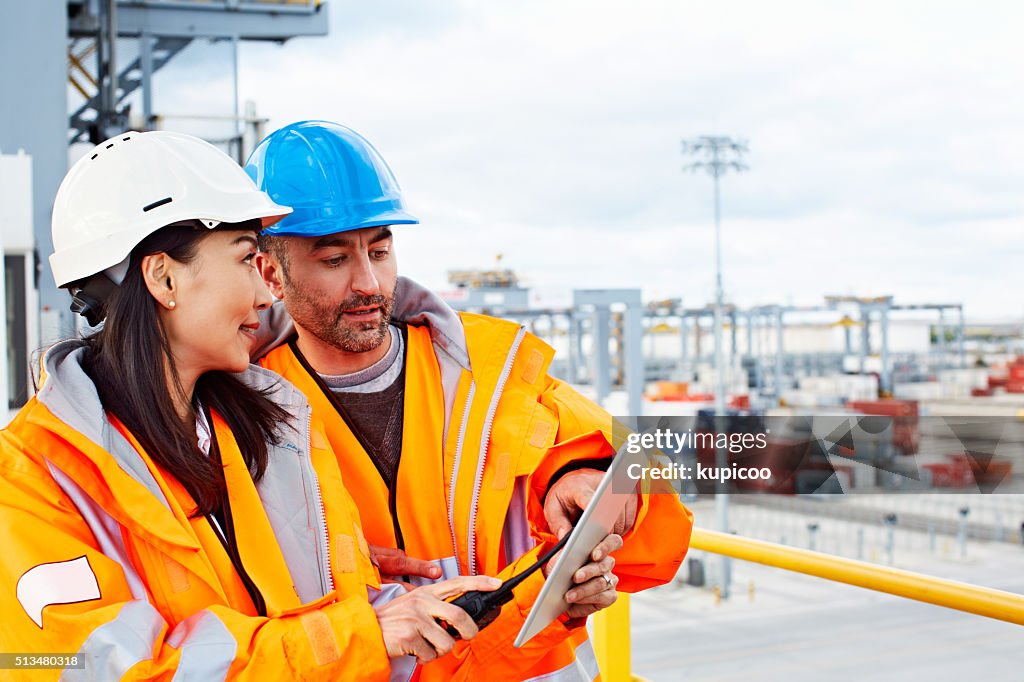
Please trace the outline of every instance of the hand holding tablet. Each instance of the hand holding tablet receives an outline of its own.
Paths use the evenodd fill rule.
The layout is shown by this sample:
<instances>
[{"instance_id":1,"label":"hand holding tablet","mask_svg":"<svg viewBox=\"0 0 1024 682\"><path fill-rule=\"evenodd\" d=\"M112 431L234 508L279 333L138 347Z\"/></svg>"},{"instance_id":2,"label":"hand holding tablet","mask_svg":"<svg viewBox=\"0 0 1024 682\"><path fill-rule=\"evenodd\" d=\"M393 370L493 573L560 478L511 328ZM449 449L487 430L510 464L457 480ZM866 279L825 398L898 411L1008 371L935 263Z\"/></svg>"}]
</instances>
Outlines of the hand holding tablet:
<instances>
[{"instance_id":1,"label":"hand holding tablet","mask_svg":"<svg viewBox=\"0 0 1024 682\"><path fill-rule=\"evenodd\" d=\"M619 450L571 533L567 534L568 541L550 573L527 619L513 644L519 648L572 606L565 598L566 593L574 587L573 577L577 570L589 563L591 551L612 532L619 520L626 505L637 498L637 482L629 479L626 472L631 464L647 465L647 457L642 451L630 453L624 444Z\"/></svg>"},{"instance_id":2,"label":"hand holding tablet","mask_svg":"<svg viewBox=\"0 0 1024 682\"><path fill-rule=\"evenodd\" d=\"M635 517L637 482L630 480L626 474L629 464L646 464L646 457L642 452L631 453L623 446L616 455L587 504L579 520L570 532L565 533L558 543L529 568L506 581L496 590L487 592L475 591L465 593L450 601L468 613L481 629L490 624L499 614L502 606L513 599L513 589L536 571L555 559L554 567L545 570L546 580L527 619L513 644L519 648L559 616L601 591L614 588L617 580L608 573L614 562L608 554L621 547L621 538L616 533L625 518ZM458 631L440 619L439 622L452 637L459 638ZM566 601L567 592L574 591L573 602ZM606 584L590 585L599 576ZM632 513L624 510L634 504ZM597 608L587 607L586 611L591 612ZM594 552L603 543L600 552Z\"/></svg>"}]
</instances>

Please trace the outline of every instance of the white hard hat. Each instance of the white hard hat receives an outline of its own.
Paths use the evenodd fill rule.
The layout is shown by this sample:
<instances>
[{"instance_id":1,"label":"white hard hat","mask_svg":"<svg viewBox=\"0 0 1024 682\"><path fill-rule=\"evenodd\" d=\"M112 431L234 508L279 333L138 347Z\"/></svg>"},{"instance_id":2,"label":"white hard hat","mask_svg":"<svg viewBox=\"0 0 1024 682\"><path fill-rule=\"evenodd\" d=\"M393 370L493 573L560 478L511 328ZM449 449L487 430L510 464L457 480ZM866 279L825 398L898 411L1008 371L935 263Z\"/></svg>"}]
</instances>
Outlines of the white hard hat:
<instances>
[{"instance_id":1,"label":"white hard hat","mask_svg":"<svg viewBox=\"0 0 1024 682\"><path fill-rule=\"evenodd\" d=\"M50 262L57 286L62 287L121 264L139 242L162 227L184 220L198 220L211 229L223 222L236 223L259 219L265 228L291 212L291 208L277 204L258 188L241 167L213 145L192 136L168 131L132 132L121 134L100 144L71 168L58 189L52 216L52 234L54 249Z\"/></svg>"}]
</instances>

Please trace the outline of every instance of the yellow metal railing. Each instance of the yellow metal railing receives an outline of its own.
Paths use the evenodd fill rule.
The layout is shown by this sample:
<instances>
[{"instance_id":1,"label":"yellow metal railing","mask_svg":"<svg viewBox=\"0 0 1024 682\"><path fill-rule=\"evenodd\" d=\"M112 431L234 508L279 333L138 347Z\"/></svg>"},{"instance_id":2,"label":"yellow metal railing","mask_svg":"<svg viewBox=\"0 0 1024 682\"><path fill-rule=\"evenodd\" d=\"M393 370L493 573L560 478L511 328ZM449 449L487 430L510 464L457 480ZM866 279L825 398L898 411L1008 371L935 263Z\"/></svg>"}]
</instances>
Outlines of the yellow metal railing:
<instances>
[{"instance_id":1,"label":"yellow metal railing","mask_svg":"<svg viewBox=\"0 0 1024 682\"><path fill-rule=\"evenodd\" d=\"M690 542L690 548L805 574L1017 624L1024 625L1024 595L978 586L850 559L695 527ZM620 593L618 601L611 607L594 614L594 644L603 682L627 682L637 679L630 674L630 643L628 595Z\"/></svg>"},{"instance_id":2,"label":"yellow metal railing","mask_svg":"<svg viewBox=\"0 0 1024 682\"><path fill-rule=\"evenodd\" d=\"M1009 622L1024 626L1024 595L973 585L865 562L704 529L695 528L690 543L691 549L697 549L831 580Z\"/></svg>"}]
</instances>

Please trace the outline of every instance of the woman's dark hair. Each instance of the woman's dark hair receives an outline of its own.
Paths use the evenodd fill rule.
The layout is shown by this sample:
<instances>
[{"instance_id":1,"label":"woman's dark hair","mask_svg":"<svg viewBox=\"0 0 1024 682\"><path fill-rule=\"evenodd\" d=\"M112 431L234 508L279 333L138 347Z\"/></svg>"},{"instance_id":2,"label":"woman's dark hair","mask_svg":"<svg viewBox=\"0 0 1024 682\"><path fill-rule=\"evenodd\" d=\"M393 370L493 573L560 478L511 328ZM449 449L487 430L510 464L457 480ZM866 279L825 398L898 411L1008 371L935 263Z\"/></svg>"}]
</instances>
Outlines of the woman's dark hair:
<instances>
[{"instance_id":1,"label":"woman's dark hair","mask_svg":"<svg viewBox=\"0 0 1024 682\"><path fill-rule=\"evenodd\" d=\"M221 508L226 492L222 468L198 448L195 422L187 423L179 417L169 396L182 390L166 334L157 312L157 301L149 294L140 265L145 256L162 252L179 262L188 264L196 257L199 245L212 230L192 223L167 226L148 236L132 250L127 276L103 303L107 315L102 329L82 341L90 349L83 367L95 384L105 409L114 414L136 438L156 463L176 478L198 505L193 516L203 516ZM266 469L268 457L267 441L276 443L276 423L288 418L288 413L260 391L247 386L229 372L209 370L196 383L192 399L193 406L201 405L218 413L230 427L254 481L259 481ZM220 225L217 229L251 229L247 224ZM170 369L170 383L165 372L165 363Z\"/></svg>"}]
</instances>

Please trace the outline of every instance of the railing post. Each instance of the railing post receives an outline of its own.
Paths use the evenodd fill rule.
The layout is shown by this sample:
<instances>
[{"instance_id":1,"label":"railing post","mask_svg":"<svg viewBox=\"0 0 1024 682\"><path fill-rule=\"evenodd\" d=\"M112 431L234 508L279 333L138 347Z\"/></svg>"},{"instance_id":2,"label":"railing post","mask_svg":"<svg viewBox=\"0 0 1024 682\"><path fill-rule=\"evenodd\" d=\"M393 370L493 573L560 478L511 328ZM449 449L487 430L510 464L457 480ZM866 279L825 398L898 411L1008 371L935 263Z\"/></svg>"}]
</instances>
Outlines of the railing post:
<instances>
[{"instance_id":1,"label":"railing post","mask_svg":"<svg viewBox=\"0 0 1024 682\"><path fill-rule=\"evenodd\" d=\"M631 682L631 654L629 597L627 593L619 592L617 600L613 605L594 614L594 640L595 652L603 682Z\"/></svg>"},{"instance_id":2,"label":"railing post","mask_svg":"<svg viewBox=\"0 0 1024 682\"><path fill-rule=\"evenodd\" d=\"M887 559L887 564L894 565L894 548L895 544L894 533L895 527L897 523L897 515L893 513L885 515L883 522L886 528L886 543L885 547Z\"/></svg>"},{"instance_id":3,"label":"railing post","mask_svg":"<svg viewBox=\"0 0 1024 682\"><path fill-rule=\"evenodd\" d=\"M969 513L969 507L963 507L959 509L958 541L961 557L966 557L967 547L967 537L968 535L967 520Z\"/></svg>"}]
</instances>

